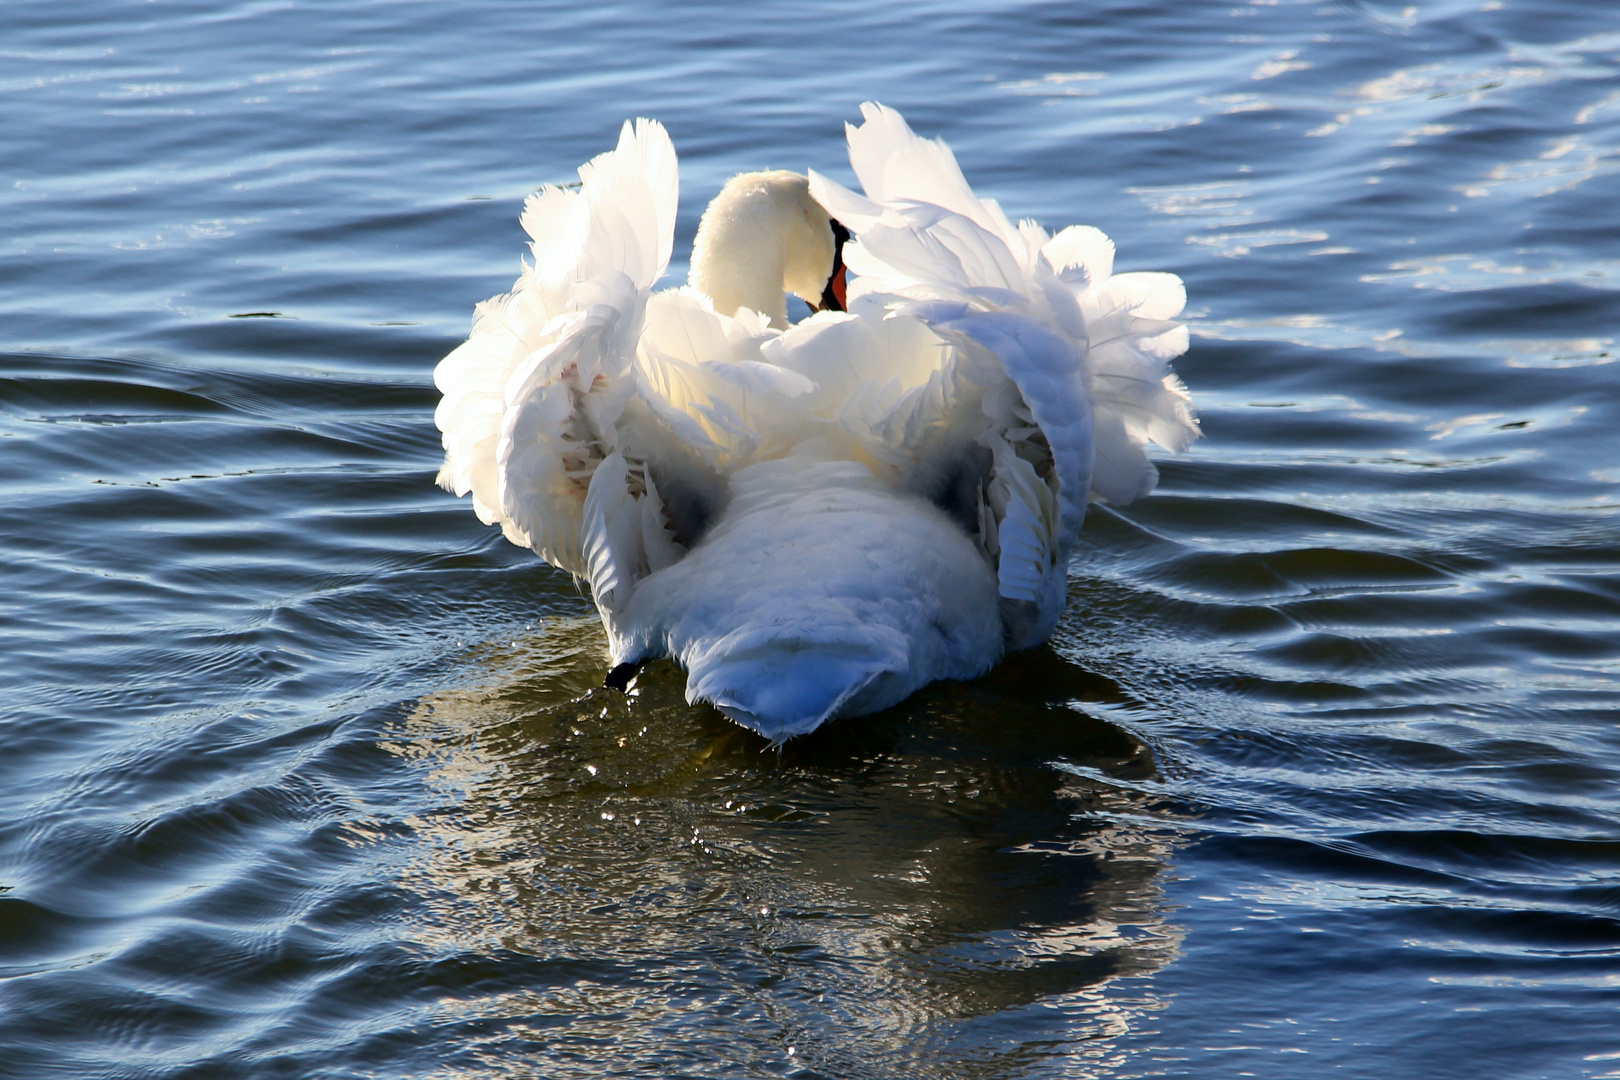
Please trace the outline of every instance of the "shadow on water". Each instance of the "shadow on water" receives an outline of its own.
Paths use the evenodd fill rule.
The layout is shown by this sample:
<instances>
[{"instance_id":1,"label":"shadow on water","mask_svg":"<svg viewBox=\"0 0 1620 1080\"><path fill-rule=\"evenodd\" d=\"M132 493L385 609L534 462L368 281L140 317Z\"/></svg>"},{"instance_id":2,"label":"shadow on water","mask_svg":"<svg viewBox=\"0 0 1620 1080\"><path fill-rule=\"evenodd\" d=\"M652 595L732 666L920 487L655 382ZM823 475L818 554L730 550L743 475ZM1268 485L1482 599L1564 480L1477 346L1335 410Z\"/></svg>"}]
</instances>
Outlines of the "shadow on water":
<instances>
[{"instance_id":1,"label":"shadow on water","mask_svg":"<svg viewBox=\"0 0 1620 1080\"><path fill-rule=\"evenodd\" d=\"M1019 1076L1044 1059L1067 1070L1110 1062L1109 1043L1160 1006L1150 993L1109 984L1153 972L1175 955L1180 931L1165 921L1159 884L1171 847L1162 830L1137 827L1143 799L1129 785L1155 772L1150 750L1120 728L1087 714L1085 703L1118 704L1120 690L1044 651L1014 658L981 682L937 686L884 715L837 723L778 749L709 710L684 705L682 672L666 662L642 671L627 698L596 687L597 633L568 620L481 662L474 684L425 696L388 745L402 756L425 759L433 781L450 797L441 810L413 822L420 840L401 881L426 907L420 945L499 984L443 987L435 1024L469 1046L468 1069L593 1076L608 1061L665 1075ZM1120 787L1078 784L1076 773L1120 777Z\"/></svg>"}]
</instances>

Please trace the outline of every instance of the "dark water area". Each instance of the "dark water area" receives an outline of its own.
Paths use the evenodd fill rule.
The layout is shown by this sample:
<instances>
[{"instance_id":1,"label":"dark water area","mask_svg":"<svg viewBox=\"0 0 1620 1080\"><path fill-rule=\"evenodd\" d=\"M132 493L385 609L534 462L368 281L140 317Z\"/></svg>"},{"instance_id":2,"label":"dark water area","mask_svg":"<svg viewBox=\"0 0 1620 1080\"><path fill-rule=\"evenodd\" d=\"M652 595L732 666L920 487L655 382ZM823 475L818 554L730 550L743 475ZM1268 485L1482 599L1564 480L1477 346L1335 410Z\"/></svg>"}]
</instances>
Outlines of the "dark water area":
<instances>
[{"instance_id":1,"label":"dark water area","mask_svg":"<svg viewBox=\"0 0 1620 1080\"><path fill-rule=\"evenodd\" d=\"M50 3L20 0L0 12L0 1078L784 1076L805 1078L1242 1077L1598 1078L1620 1076L1620 246L1620 12L1605 0L1132 2L987 4ZM679 263L707 198L736 170L813 167L847 182L841 127L870 98L950 142L979 193L1050 226L1096 223L1118 241L1121 269L1171 269L1187 280L1193 347L1180 363L1208 435L1136 506L1091 509L1057 637L975 683L937 685L881 716L836 723L779 751L681 697L681 672L656 664L627 698L599 689L606 653L592 607L569 582L438 491L431 366L466 334L473 302L508 288L518 267L522 196L611 145L625 117L663 119L683 159Z\"/></svg>"}]
</instances>

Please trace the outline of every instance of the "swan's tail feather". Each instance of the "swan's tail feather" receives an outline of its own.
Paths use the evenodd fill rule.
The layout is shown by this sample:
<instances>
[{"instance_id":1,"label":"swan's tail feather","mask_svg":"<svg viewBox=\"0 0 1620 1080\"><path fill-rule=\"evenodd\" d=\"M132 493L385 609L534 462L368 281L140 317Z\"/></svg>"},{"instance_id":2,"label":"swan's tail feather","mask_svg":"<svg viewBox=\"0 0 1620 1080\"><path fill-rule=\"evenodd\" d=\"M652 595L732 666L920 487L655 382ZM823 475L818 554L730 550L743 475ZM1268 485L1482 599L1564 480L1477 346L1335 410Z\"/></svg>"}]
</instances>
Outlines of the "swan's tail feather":
<instances>
[{"instance_id":1,"label":"swan's tail feather","mask_svg":"<svg viewBox=\"0 0 1620 1080\"><path fill-rule=\"evenodd\" d=\"M999 658L1002 636L993 571L956 524L923 499L899 495L859 463L798 453L752 465L731 476L732 501L723 522L680 562L640 583L623 621L632 647L671 654L688 669L687 700L711 702L738 722L778 741L808 732L834 716L855 715L892 705L920 686L941 677L972 678Z\"/></svg>"}]
</instances>

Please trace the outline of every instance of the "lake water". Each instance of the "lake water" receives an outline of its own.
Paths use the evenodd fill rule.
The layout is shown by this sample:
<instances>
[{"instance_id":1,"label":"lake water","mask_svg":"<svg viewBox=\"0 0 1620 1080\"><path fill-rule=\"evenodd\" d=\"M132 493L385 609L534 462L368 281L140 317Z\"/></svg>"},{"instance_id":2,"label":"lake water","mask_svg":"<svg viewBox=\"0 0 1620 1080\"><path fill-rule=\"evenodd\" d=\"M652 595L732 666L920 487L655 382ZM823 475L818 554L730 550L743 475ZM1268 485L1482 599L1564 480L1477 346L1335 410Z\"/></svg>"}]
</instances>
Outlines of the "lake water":
<instances>
[{"instance_id":1,"label":"lake water","mask_svg":"<svg viewBox=\"0 0 1620 1080\"><path fill-rule=\"evenodd\" d=\"M1172 1077L1566 1078L1620 1075L1620 21L1610 0L785 4L11 1L0 27L0 1075L8 1078L689 1077L913 1078ZM1093 222L1118 240L1121 269L1172 269L1187 280L1194 345L1177 367L1193 389L1208 439L1164 466L1159 494L1126 510L1091 510L1057 637L978 682L935 686L888 714L835 724L780 751L681 698L682 674L661 663L628 699L599 688L606 657L593 609L565 576L508 544L432 483L439 455L430 369L467 331L472 303L509 287L518 266L522 196L611 145L625 117L660 117L683 156L678 281L699 212L726 176L748 168L813 167L848 181L840 128L871 98L951 143L978 191L1048 225Z\"/></svg>"}]
</instances>

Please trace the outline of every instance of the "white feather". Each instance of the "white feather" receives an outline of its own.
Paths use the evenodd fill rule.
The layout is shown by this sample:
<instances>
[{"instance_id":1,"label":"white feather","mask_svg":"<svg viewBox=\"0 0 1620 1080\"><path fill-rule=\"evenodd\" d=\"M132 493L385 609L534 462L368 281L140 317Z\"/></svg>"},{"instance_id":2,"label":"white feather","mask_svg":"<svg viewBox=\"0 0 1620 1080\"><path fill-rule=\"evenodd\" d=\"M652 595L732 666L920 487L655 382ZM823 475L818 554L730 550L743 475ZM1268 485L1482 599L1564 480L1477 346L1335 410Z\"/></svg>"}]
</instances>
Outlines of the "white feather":
<instances>
[{"instance_id":1,"label":"white feather","mask_svg":"<svg viewBox=\"0 0 1620 1080\"><path fill-rule=\"evenodd\" d=\"M624 620L632 654L673 656L688 669L688 699L708 701L769 738L779 740L807 732L835 715L865 712L892 705L934 679L976 677L1000 658L1003 643L993 572L964 533L926 500L897 494L860 464L797 454L749 466L731 477L732 501L724 520L685 559L640 583Z\"/></svg>"},{"instance_id":2,"label":"white feather","mask_svg":"<svg viewBox=\"0 0 1620 1080\"><path fill-rule=\"evenodd\" d=\"M693 287L650 292L670 258L678 193L674 150L656 122L625 124L616 148L581 167L579 189L542 188L522 212L533 258L509 294L478 305L471 336L435 369L446 458L439 480L510 538L590 583L617 663L670 655L687 667L689 696L776 740L895 703L932 679L975 677L1011 648L1028 648L1049 636L1063 608L1067 566L1088 499L1124 502L1150 491L1157 477L1146 443L1181 451L1198 435L1188 396L1167 365L1186 348L1181 281L1168 273L1113 274L1114 244L1096 228L1075 225L1050 236L1035 222L1011 223L996 202L975 196L945 143L916 137L898 113L869 103L848 137L861 195L816 174L758 173L739 178L706 216L692 280L725 283L731 315ZM830 250L826 211L850 230L848 313L825 312L787 328L779 299L789 274L800 293Z\"/></svg>"}]
</instances>

